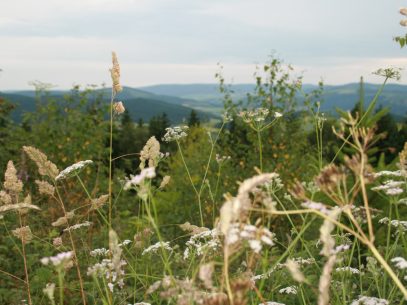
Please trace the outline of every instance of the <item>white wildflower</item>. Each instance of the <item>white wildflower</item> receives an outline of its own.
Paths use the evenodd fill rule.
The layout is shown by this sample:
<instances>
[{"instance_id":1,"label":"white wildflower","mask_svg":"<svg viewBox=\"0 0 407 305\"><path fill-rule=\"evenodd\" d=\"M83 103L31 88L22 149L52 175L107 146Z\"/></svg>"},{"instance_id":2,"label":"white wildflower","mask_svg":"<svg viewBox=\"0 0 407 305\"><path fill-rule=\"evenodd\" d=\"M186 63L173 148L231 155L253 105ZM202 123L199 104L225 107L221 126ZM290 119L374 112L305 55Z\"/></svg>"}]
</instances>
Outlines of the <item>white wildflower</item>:
<instances>
[{"instance_id":1,"label":"white wildflower","mask_svg":"<svg viewBox=\"0 0 407 305\"><path fill-rule=\"evenodd\" d=\"M242 118L244 122L249 123L256 122L260 122L265 121L265 120L269 114L269 110L265 108L261 108L261 107L256 109L247 111L241 111L238 115Z\"/></svg>"},{"instance_id":2,"label":"white wildflower","mask_svg":"<svg viewBox=\"0 0 407 305\"><path fill-rule=\"evenodd\" d=\"M394 263L396 268L400 270L404 270L407 269L407 262L404 258L400 257L396 257L392 259L391 258L391 262L393 262Z\"/></svg>"},{"instance_id":3,"label":"white wildflower","mask_svg":"<svg viewBox=\"0 0 407 305\"><path fill-rule=\"evenodd\" d=\"M159 249L164 249L170 251L172 251L172 249L169 244L169 242L157 242L156 244L152 245L147 248L143 250L142 255L144 255L150 253L157 253Z\"/></svg>"},{"instance_id":4,"label":"white wildflower","mask_svg":"<svg viewBox=\"0 0 407 305\"><path fill-rule=\"evenodd\" d=\"M41 259L41 263L45 265L52 264L52 265L57 267L61 266L65 266L69 264L72 260L73 256L73 252L71 251L67 252L64 252L60 253L55 256L49 257L45 257Z\"/></svg>"},{"instance_id":5,"label":"white wildflower","mask_svg":"<svg viewBox=\"0 0 407 305\"><path fill-rule=\"evenodd\" d=\"M270 301L265 302L267 303L261 303L258 305L284 305L286 304Z\"/></svg>"},{"instance_id":6,"label":"white wildflower","mask_svg":"<svg viewBox=\"0 0 407 305\"><path fill-rule=\"evenodd\" d=\"M48 298L51 302L53 305L54 303L54 296L55 286L57 286L53 283L48 283L44 289L43 290L44 293Z\"/></svg>"},{"instance_id":7,"label":"white wildflower","mask_svg":"<svg viewBox=\"0 0 407 305\"><path fill-rule=\"evenodd\" d=\"M276 111L274 114L275 119L276 118L279 118L283 116L283 114L279 112Z\"/></svg>"},{"instance_id":8,"label":"white wildflower","mask_svg":"<svg viewBox=\"0 0 407 305\"><path fill-rule=\"evenodd\" d=\"M399 188L400 187L396 187L394 188L390 188L385 191L386 194L390 196L396 196L401 194L402 192L403 194L403 189Z\"/></svg>"},{"instance_id":9,"label":"white wildflower","mask_svg":"<svg viewBox=\"0 0 407 305\"><path fill-rule=\"evenodd\" d=\"M402 181L386 180L382 185L375 187L372 188L372 190L377 191L384 191L387 195L391 196L395 196L400 194L403 193L403 189L400 187L406 183Z\"/></svg>"},{"instance_id":10,"label":"white wildflower","mask_svg":"<svg viewBox=\"0 0 407 305\"><path fill-rule=\"evenodd\" d=\"M83 223L76 224L66 228L66 229L63 230L64 232L71 231L84 227L88 227L92 225L92 223L88 221L86 221Z\"/></svg>"},{"instance_id":11,"label":"white wildflower","mask_svg":"<svg viewBox=\"0 0 407 305\"><path fill-rule=\"evenodd\" d=\"M279 290L279 293L284 294L297 294L297 287L295 286L290 286L283 288Z\"/></svg>"},{"instance_id":12,"label":"white wildflower","mask_svg":"<svg viewBox=\"0 0 407 305\"><path fill-rule=\"evenodd\" d=\"M117 246L119 246L119 247L128 245L129 244L133 241L129 240L125 240Z\"/></svg>"},{"instance_id":13,"label":"white wildflower","mask_svg":"<svg viewBox=\"0 0 407 305\"><path fill-rule=\"evenodd\" d=\"M218 154L216 154L216 162L219 164L224 163L226 161L231 159L231 157L229 156L221 156Z\"/></svg>"},{"instance_id":14,"label":"white wildflower","mask_svg":"<svg viewBox=\"0 0 407 305\"><path fill-rule=\"evenodd\" d=\"M81 171L87 166L93 163L93 161L91 160L87 160L85 161L81 161L74 164L61 171L56 177L55 180L60 180L68 178L76 175Z\"/></svg>"},{"instance_id":15,"label":"white wildflower","mask_svg":"<svg viewBox=\"0 0 407 305\"><path fill-rule=\"evenodd\" d=\"M349 272L353 274L360 274L360 271L358 269L351 267L339 267L334 270L337 272Z\"/></svg>"},{"instance_id":16,"label":"white wildflower","mask_svg":"<svg viewBox=\"0 0 407 305\"><path fill-rule=\"evenodd\" d=\"M310 201L306 201L306 202L301 203L301 206L305 208L319 211L324 214L327 215L328 215L330 211L329 207L321 203L317 202Z\"/></svg>"},{"instance_id":17,"label":"white wildflower","mask_svg":"<svg viewBox=\"0 0 407 305\"><path fill-rule=\"evenodd\" d=\"M123 188L125 190L129 190L131 187L139 185L147 178L147 179L151 179L155 177L156 176L155 169L154 167L149 167L142 170L139 175L133 176L135 175L130 175L130 179L126 178L126 180L125 184Z\"/></svg>"},{"instance_id":18,"label":"white wildflower","mask_svg":"<svg viewBox=\"0 0 407 305\"><path fill-rule=\"evenodd\" d=\"M219 230L215 228L215 229L203 231L199 233L192 235L186 243L187 247L184 252L184 259L188 259L192 250L197 256L201 256L209 251L213 252L221 248L221 242L219 238L220 234L221 234Z\"/></svg>"},{"instance_id":19,"label":"white wildflower","mask_svg":"<svg viewBox=\"0 0 407 305\"><path fill-rule=\"evenodd\" d=\"M407 230L407 221L403 221L394 219L390 221L390 225L398 229L399 232L406 232ZM381 219L380 218L379 223L384 224L388 224L389 222L389 218L387 217L385 217Z\"/></svg>"},{"instance_id":20,"label":"white wildflower","mask_svg":"<svg viewBox=\"0 0 407 305\"><path fill-rule=\"evenodd\" d=\"M100 249L95 249L90 252L90 255L93 257L102 256L106 256L108 255L110 251L108 249L102 248L98 248Z\"/></svg>"},{"instance_id":21,"label":"white wildflower","mask_svg":"<svg viewBox=\"0 0 407 305\"><path fill-rule=\"evenodd\" d=\"M352 305L389 305L389 301L388 301L384 299L380 299L375 297L359 296L360 297L356 300L353 300L351 304Z\"/></svg>"},{"instance_id":22,"label":"white wildflower","mask_svg":"<svg viewBox=\"0 0 407 305\"><path fill-rule=\"evenodd\" d=\"M184 137L188 136L187 135L186 131L188 130L188 126L175 126L177 127L172 127L166 128L166 133L162 139L163 141L168 142L177 141Z\"/></svg>"},{"instance_id":23,"label":"white wildflower","mask_svg":"<svg viewBox=\"0 0 407 305\"><path fill-rule=\"evenodd\" d=\"M334 254L341 253L339 252L344 252L350 249L350 245L348 244L341 244L343 245L339 245L334 248L333 253Z\"/></svg>"},{"instance_id":24,"label":"white wildflower","mask_svg":"<svg viewBox=\"0 0 407 305\"><path fill-rule=\"evenodd\" d=\"M396 171L381 171L377 173L374 174L375 179L376 178L384 176L403 177L403 173L399 170Z\"/></svg>"}]
</instances>

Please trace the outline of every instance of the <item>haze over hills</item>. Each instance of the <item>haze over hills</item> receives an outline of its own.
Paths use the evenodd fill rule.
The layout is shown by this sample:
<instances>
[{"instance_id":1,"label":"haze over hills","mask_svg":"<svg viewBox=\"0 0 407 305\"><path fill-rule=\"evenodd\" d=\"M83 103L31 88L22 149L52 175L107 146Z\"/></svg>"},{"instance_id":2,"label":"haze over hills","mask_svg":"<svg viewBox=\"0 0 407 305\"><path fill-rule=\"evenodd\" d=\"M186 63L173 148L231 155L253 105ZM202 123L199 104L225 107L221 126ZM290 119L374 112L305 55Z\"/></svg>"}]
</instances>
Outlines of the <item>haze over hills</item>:
<instances>
[{"instance_id":1,"label":"haze over hills","mask_svg":"<svg viewBox=\"0 0 407 305\"><path fill-rule=\"evenodd\" d=\"M128 87L124 87L123 91L118 95L116 100L124 101L126 109L128 109L133 120L137 121L142 118L144 122L148 122L153 116L166 113L170 120L174 124L178 124L188 119L192 108L184 105L190 104L191 100L172 96L159 95ZM16 105L16 109L11 114L12 119L17 122L21 122L23 113L35 111L36 106L35 91L23 90L25 91L12 91L1 93L0 91L0 96L8 100ZM69 94L70 90L62 91L56 91L52 90L47 94L51 97L57 99L63 99L64 95ZM203 120L209 120L217 117L217 115L212 113L197 110L198 116ZM110 96L111 92L109 88L95 90L97 94L102 93L107 104L110 100Z\"/></svg>"},{"instance_id":2,"label":"haze over hills","mask_svg":"<svg viewBox=\"0 0 407 305\"><path fill-rule=\"evenodd\" d=\"M146 122L153 116L165 112L173 124L179 123L188 118L192 109L196 109L202 120L217 119L223 110L222 97L217 84L164 84L138 88L124 87L123 91L116 98L123 101L135 121L141 118ZM335 109L340 108L344 110L351 110L359 98L359 83L352 83L348 84L324 87L321 110L335 115ZM391 113L399 120L405 119L407 112L407 85L387 84L378 100L378 107L389 107ZM35 111L35 91L23 90L25 91L11 91L0 93L5 98L18 105L11 116L15 121L20 122L22 113ZM233 92L232 96L235 101L244 100L247 93L253 92L254 84L236 84L229 87ZM366 106L372 100L380 86L375 84L364 84ZM55 98L61 98L71 91L51 90L48 95ZM103 93L108 103L110 96L110 88L96 89L96 93ZM318 87L314 85L303 85L304 92L309 92ZM301 103L301 97L298 97L299 103Z\"/></svg>"},{"instance_id":3,"label":"haze over hills","mask_svg":"<svg viewBox=\"0 0 407 305\"><path fill-rule=\"evenodd\" d=\"M166 95L171 95L186 99L190 99L192 101L196 101L195 104L183 104L203 110L208 107L211 109L222 109L221 95L219 92L217 84L191 84L183 85L175 84L173 85L160 85L141 87L142 90L152 93ZM348 110L352 109L359 98L359 83L350 83L343 85L328 85L324 87L323 102L321 107L322 111L328 112L335 115L335 108L340 108L344 110ZM384 89L378 100L378 107L389 107L391 113L399 118L407 116L407 85L387 84ZM253 92L255 86L251 84L235 84L230 87L233 92L233 97L236 101L245 99L247 93ZM364 83L365 99L366 106L372 100L380 87L381 85ZM315 85L305 84L302 89L306 92L310 92L318 87Z\"/></svg>"}]
</instances>

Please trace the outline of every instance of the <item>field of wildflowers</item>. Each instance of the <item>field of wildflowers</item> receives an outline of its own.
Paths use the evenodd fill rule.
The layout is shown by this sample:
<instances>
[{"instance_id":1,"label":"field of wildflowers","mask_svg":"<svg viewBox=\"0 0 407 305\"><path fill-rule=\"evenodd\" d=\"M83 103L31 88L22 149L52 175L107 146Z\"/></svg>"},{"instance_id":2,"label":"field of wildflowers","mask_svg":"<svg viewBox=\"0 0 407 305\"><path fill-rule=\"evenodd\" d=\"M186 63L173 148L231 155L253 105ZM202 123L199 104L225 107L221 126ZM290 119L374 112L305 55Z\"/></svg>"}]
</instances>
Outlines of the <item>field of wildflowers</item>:
<instances>
[{"instance_id":1,"label":"field of wildflowers","mask_svg":"<svg viewBox=\"0 0 407 305\"><path fill-rule=\"evenodd\" d=\"M112 95L108 111L110 120L100 129L110 130L101 139L102 152L90 160L73 157L74 163L61 170L60 165L68 161L46 155L59 156L44 145L41 150L24 142L15 161L7 161L0 196L1 235L0 258L1 304L118 304L169 304L240 305L263 304L376 305L405 304L407 297L407 220L407 142L389 164L378 158L375 148L385 135L377 133L376 123L379 118L374 111L377 97L364 110L342 113L340 120L327 118L320 111L319 91L305 95L307 108L301 113L295 111L295 95L301 91L301 79L292 80L276 59L263 68L270 78L257 77L257 88L244 105L234 102L219 72L220 88L225 97L225 113L217 126L183 126L167 127L162 138L150 137L139 152L127 157L137 159L138 168L132 168L130 172L115 168L115 161L123 157L115 155L117 129L126 106L117 99L121 90L119 61L113 52L111 69ZM379 70L386 81L397 76L397 70ZM327 129L336 140L325 143ZM69 112L60 119L69 119Z\"/></svg>"}]
</instances>

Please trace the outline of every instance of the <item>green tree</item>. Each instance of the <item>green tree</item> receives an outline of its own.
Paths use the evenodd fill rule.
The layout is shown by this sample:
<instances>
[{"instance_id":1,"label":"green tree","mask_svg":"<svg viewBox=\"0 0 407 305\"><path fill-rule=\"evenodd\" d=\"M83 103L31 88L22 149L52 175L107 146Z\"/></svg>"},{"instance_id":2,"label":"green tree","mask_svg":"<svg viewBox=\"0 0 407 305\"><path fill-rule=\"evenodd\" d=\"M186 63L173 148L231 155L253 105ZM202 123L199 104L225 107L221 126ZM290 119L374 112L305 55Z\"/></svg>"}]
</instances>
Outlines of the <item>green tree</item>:
<instances>
[{"instance_id":1,"label":"green tree","mask_svg":"<svg viewBox=\"0 0 407 305\"><path fill-rule=\"evenodd\" d=\"M142 148L149 137L149 133L147 128L139 125L136 126L131 117L130 113L127 109L123 114L121 120L121 124L118 128L117 134L115 139L114 152L114 158L118 158L115 161L115 168L122 169L128 174L133 172L138 167L139 161L137 154Z\"/></svg>"},{"instance_id":2,"label":"green tree","mask_svg":"<svg viewBox=\"0 0 407 305\"><path fill-rule=\"evenodd\" d=\"M165 112L160 115L154 116L150 119L149 124L149 132L150 136L155 136L157 140L161 141L166 132L165 129L169 127L171 123L166 113Z\"/></svg>"},{"instance_id":3,"label":"green tree","mask_svg":"<svg viewBox=\"0 0 407 305\"><path fill-rule=\"evenodd\" d=\"M192 109L188 120L188 125L189 127L196 126L200 126L200 120L197 113L194 109Z\"/></svg>"}]
</instances>

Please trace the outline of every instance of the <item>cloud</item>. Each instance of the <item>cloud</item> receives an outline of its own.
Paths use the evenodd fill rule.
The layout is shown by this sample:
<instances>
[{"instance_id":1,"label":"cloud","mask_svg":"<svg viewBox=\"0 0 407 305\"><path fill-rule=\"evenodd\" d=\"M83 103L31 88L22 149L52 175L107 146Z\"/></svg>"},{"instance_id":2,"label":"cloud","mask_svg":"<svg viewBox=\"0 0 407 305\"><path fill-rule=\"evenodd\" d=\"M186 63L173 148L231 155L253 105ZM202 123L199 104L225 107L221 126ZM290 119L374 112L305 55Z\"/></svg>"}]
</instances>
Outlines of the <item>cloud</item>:
<instances>
[{"instance_id":1,"label":"cloud","mask_svg":"<svg viewBox=\"0 0 407 305\"><path fill-rule=\"evenodd\" d=\"M297 0L283 2L275 0L208 0L204 1L174 0L16 0L0 2L0 37L2 44L0 51L0 68L4 69L0 81L0 88L24 86L33 76L44 77L66 86L78 79L70 67L87 67L86 75L93 76L96 82L102 79L94 65L106 66L109 61L110 51L115 49L123 63L145 67L143 78L134 77L128 81L134 85L153 81L157 83L175 80L180 81L199 80L200 74L203 82L209 81L207 70L218 62L229 64L236 73L235 79L244 79L243 75L255 62L262 63L273 50L288 62L307 70L313 80L317 79L316 75L322 74L333 81L358 78L353 74L369 70L373 63L366 59L375 58L376 62L392 58L401 58L405 53L392 41L392 37L404 33L398 23L400 17L397 11L404 1L358 0L313 1ZM172 72L159 73L160 66L167 72L177 66L177 76ZM365 70L357 68L360 64L366 64Z\"/></svg>"}]
</instances>

